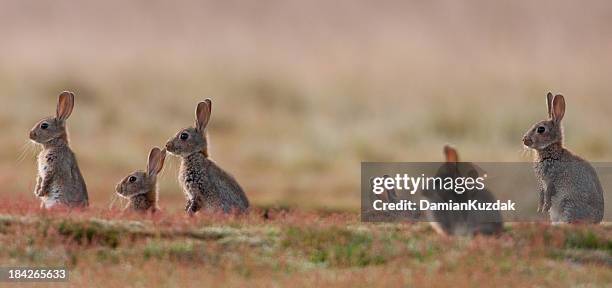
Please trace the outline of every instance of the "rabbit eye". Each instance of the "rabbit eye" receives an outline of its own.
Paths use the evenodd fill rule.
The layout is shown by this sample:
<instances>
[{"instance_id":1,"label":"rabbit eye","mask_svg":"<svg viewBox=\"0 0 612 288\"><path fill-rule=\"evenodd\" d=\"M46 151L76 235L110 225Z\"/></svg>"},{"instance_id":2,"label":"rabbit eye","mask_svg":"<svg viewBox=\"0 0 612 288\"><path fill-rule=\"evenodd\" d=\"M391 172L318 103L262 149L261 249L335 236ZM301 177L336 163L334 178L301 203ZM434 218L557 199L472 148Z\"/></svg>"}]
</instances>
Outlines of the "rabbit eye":
<instances>
[{"instance_id":1,"label":"rabbit eye","mask_svg":"<svg viewBox=\"0 0 612 288\"><path fill-rule=\"evenodd\" d=\"M136 181L138 179L134 176L130 176L128 179L129 182L132 183Z\"/></svg>"},{"instance_id":2,"label":"rabbit eye","mask_svg":"<svg viewBox=\"0 0 612 288\"><path fill-rule=\"evenodd\" d=\"M181 135L179 136L181 140L187 140L189 136L189 134L187 133L181 133Z\"/></svg>"},{"instance_id":3,"label":"rabbit eye","mask_svg":"<svg viewBox=\"0 0 612 288\"><path fill-rule=\"evenodd\" d=\"M49 126L49 124L47 123L42 123L40 126L41 130L42 128L43 130L48 128Z\"/></svg>"},{"instance_id":4,"label":"rabbit eye","mask_svg":"<svg viewBox=\"0 0 612 288\"><path fill-rule=\"evenodd\" d=\"M538 134L541 134L545 132L546 131L545 127L541 126L539 126L536 131Z\"/></svg>"}]
</instances>

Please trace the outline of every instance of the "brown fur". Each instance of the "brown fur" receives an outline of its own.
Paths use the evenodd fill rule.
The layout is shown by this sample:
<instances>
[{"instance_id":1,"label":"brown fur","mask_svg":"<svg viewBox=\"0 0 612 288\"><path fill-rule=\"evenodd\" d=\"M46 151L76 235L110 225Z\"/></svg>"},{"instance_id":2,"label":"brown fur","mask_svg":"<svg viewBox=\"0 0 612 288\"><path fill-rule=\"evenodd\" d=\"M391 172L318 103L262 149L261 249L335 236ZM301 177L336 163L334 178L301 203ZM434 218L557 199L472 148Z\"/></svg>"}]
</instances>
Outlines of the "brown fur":
<instances>
[{"instance_id":1,"label":"brown fur","mask_svg":"<svg viewBox=\"0 0 612 288\"><path fill-rule=\"evenodd\" d=\"M29 137L33 141L42 145L43 149L38 156L38 175L36 180L35 195L41 199L41 207L45 208L49 208L59 205L64 205L68 207L87 207L89 203L86 185L81 173L75 156L69 146L69 142L66 127L66 121L72 113L74 102L74 94L70 92L62 92L59 96L57 108L55 117L48 117L41 120L31 129Z\"/></svg>"},{"instance_id":2,"label":"brown fur","mask_svg":"<svg viewBox=\"0 0 612 288\"><path fill-rule=\"evenodd\" d=\"M208 143L206 129L211 115L212 105L210 98L199 103L196 109L196 123L195 127L184 128L168 141L166 145L167 151L182 158L179 174L179 181L187 199L186 212L191 215L203 208L214 211L221 211L227 213L232 211L242 213L248 210L249 202L243 190L234 177L225 171L208 157Z\"/></svg>"},{"instance_id":3,"label":"brown fur","mask_svg":"<svg viewBox=\"0 0 612 288\"><path fill-rule=\"evenodd\" d=\"M120 196L128 199L129 201L125 209L140 212L150 211L154 212L159 210L158 205L157 174L163 169L166 153L165 149L161 150L155 147L150 151L147 166L147 171L135 171L124 178L116 187L116 193Z\"/></svg>"},{"instance_id":4,"label":"brown fur","mask_svg":"<svg viewBox=\"0 0 612 288\"><path fill-rule=\"evenodd\" d=\"M595 170L587 161L574 154L563 146L563 132L561 121L565 113L565 98L561 95L554 96L548 92L546 99L549 119L538 122L527 131L523 138L524 145L535 150L536 154L534 161L534 170L540 186L538 212L549 212L551 222L574 223L597 223L602 220L604 208L603 190Z\"/></svg>"}]
</instances>

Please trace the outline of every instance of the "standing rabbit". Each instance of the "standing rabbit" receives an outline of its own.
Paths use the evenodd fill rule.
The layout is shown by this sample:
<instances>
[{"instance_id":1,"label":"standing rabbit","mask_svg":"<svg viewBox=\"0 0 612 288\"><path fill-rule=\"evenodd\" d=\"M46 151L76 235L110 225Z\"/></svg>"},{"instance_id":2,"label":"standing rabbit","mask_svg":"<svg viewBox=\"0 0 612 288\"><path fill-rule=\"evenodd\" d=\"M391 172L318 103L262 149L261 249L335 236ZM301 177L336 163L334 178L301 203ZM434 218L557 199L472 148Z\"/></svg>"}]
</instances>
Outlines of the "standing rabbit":
<instances>
[{"instance_id":1,"label":"standing rabbit","mask_svg":"<svg viewBox=\"0 0 612 288\"><path fill-rule=\"evenodd\" d=\"M60 94L57 106L56 116L42 119L30 130L29 137L33 141L42 145L43 149L38 156L38 174L34 194L41 199L41 207L45 208L49 208L59 205L64 205L70 207L88 207L88 195L86 185L79 169L74 153L70 148L66 126L66 121L72 113L74 104L74 93L65 91Z\"/></svg>"},{"instance_id":2,"label":"standing rabbit","mask_svg":"<svg viewBox=\"0 0 612 288\"><path fill-rule=\"evenodd\" d=\"M163 168L166 153L165 149L161 150L157 147L153 147L149 154L147 167L147 171L135 171L124 178L116 187L116 193L122 197L127 198L129 201L125 209L133 211L144 212L149 211L154 212L158 210L157 202L158 202L157 180L157 176Z\"/></svg>"},{"instance_id":3,"label":"standing rabbit","mask_svg":"<svg viewBox=\"0 0 612 288\"><path fill-rule=\"evenodd\" d=\"M245 212L249 206L249 202L243 190L236 180L209 158L207 140L206 128L211 115L211 100L207 99L197 105L195 127L181 129L175 136L168 140L166 148L170 153L181 157L182 160L178 177L187 199L186 211L190 216L203 208L207 210L220 211L227 213L232 211L239 212Z\"/></svg>"},{"instance_id":4,"label":"standing rabbit","mask_svg":"<svg viewBox=\"0 0 612 288\"><path fill-rule=\"evenodd\" d=\"M533 167L540 186L538 212L549 212L550 220L554 223L598 223L603 219L604 205L603 190L595 170L588 162L563 147L563 133L561 122L565 113L566 104L563 95L554 96L549 92L547 96L548 115L549 119L541 121L532 126L523 137L524 145L536 151Z\"/></svg>"},{"instance_id":5,"label":"standing rabbit","mask_svg":"<svg viewBox=\"0 0 612 288\"><path fill-rule=\"evenodd\" d=\"M481 235L493 235L501 233L503 229L503 221L501 213L497 210L485 211L470 211L472 210L461 211L427 210L427 217L435 231L444 236L453 235L468 236L480 234ZM441 187L439 189L423 191L423 195L428 201L436 203L447 203L451 201L454 203L464 203L474 199L480 202L495 202L496 199L492 193L486 189L480 190L474 189L464 191L461 195L452 190L446 190ZM472 163L466 162L459 162L458 152L450 145L445 145L444 150L446 161L438 170L435 178L443 179L450 178L455 179L459 177L467 177L476 178L480 176L477 169Z\"/></svg>"}]
</instances>

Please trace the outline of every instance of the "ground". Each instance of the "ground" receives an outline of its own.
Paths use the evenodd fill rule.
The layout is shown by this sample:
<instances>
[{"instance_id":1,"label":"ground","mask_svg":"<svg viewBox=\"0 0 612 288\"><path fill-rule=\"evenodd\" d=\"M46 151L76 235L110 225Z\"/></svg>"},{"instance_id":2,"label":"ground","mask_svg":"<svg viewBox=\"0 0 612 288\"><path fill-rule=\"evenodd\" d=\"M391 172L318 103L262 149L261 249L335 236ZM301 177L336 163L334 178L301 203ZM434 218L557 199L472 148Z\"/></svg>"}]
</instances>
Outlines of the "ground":
<instances>
[{"instance_id":1,"label":"ground","mask_svg":"<svg viewBox=\"0 0 612 288\"><path fill-rule=\"evenodd\" d=\"M191 218L179 213L160 213L153 215L126 214L116 210L60 211L39 211L27 203L3 203L0 212L0 262L5 266L37 266L50 267L65 266L70 269L69 287L121 287L126 282L135 287L190 287L204 283L210 286L233 287L253 286L334 287L387 286L479 286L485 283L490 286L507 287L528 286L551 287L579 286L600 287L610 286L612 279L612 225L580 226L553 226L535 223L508 224L500 237L447 238L437 235L427 223L360 223L358 213L256 208L247 216L200 215Z\"/></svg>"}]
</instances>

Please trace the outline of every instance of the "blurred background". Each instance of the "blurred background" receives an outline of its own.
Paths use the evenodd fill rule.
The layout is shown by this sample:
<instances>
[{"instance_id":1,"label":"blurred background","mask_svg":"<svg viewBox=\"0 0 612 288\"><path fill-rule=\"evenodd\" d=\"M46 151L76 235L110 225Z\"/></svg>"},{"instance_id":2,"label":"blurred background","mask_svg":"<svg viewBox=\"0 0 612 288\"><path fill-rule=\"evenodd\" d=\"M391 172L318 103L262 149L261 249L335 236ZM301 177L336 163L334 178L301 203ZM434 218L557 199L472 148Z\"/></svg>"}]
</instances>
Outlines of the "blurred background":
<instances>
[{"instance_id":1,"label":"blurred background","mask_svg":"<svg viewBox=\"0 0 612 288\"><path fill-rule=\"evenodd\" d=\"M453 143L466 161L530 161L531 156L522 149L521 138L527 127L546 116L545 96L548 91L565 94L568 105L565 119L566 145L591 161L612 161L610 123L612 107L612 3L608 1L439 1L138 1L36 1L0 0L0 193L14 197L33 198L37 148L27 141L27 132L40 118L54 114L58 94L65 89L76 92L76 107L68 123L71 140L88 185L93 206L108 207L115 183L135 169L144 169L149 148L162 145L182 127L192 125L196 103L209 96L214 102L209 132L212 158L238 178L254 205L293 205L306 209L359 209L360 161L443 161L442 144ZM179 160L170 156L160 180L160 206L166 210L181 210L185 200L176 180Z\"/></svg>"}]
</instances>

